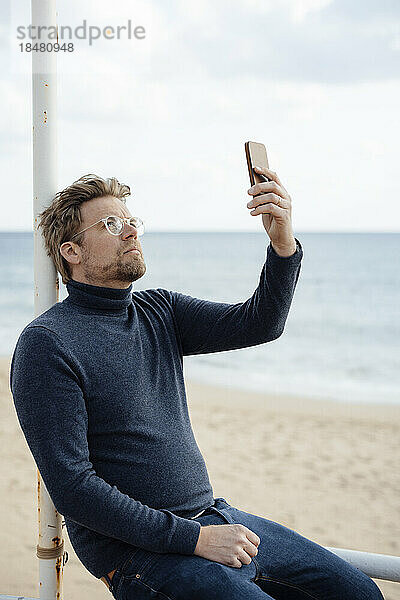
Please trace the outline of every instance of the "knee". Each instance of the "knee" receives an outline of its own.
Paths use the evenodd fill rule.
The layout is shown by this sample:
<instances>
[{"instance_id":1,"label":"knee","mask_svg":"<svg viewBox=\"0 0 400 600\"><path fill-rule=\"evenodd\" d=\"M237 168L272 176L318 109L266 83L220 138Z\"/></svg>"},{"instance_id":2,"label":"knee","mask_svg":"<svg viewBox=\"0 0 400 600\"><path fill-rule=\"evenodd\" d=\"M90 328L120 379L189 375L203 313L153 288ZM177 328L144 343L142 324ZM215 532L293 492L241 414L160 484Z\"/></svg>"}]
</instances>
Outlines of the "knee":
<instances>
[{"instance_id":1,"label":"knee","mask_svg":"<svg viewBox=\"0 0 400 600\"><path fill-rule=\"evenodd\" d=\"M345 598L349 600L385 600L378 586L370 577L363 573L362 572L362 577L359 578L355 584L351 586L352 590L349 590ZM339 594L338 599L343 600L344 596L341 594Z\"/></svg>"},{"instance_id":2,"label":"knee","mask_svg":"<svg viewBox=\"0 0 400 600\"><path fill-rule=\"evenodd\" d=\"M366 575L366 580L364 584L361 589L362 594L360 598L363 600L384 600L384 597L377 584L370 578Z\"/></svg>"}]
</instances>

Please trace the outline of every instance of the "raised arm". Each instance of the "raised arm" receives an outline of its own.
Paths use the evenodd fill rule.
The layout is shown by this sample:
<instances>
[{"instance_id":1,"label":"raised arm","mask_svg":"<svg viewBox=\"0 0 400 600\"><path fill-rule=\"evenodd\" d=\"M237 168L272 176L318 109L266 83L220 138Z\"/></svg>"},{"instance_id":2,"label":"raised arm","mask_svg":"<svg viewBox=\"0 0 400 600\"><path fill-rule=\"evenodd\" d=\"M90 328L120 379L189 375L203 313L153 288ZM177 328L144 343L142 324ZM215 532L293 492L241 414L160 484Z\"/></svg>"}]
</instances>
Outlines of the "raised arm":
<instances>
[{"instance_id":1,"label":"raised arm","mask_svg":"<svg viewBox=\"0 0 400 600\"><path fill-rule=\"evenodd\" d=\"M295 237L297 245L296 253L286 257L278 255L270 243L267 250L267 256L261 272L258 286L250 298L244 302L234 304L214 302L200 299L179 293L160 289L172 305L183 355L191 355L225 351L258 345L278 338L283 332L300 272L303 251L300 243Z\"/></svg>"},{"instance_id":2,"label":"raised arm","mask_svg":"<svg viewBox=\"0 0 400 600\"><path fill-rule=\"evenodd\" d=\"M99 533L145 549L163 553L172 552L192 555L195 549L201 526L197 521L182 518L165 509L157 510L143 504L118 490L97 475L89 458L89 451L87 439L88 419L78 365L56 334L43 327L29 326L21 334L14 352L11 365L10 384L18 419L27 442L55 507L64 516Z\"/></svg>"}]
</instances>

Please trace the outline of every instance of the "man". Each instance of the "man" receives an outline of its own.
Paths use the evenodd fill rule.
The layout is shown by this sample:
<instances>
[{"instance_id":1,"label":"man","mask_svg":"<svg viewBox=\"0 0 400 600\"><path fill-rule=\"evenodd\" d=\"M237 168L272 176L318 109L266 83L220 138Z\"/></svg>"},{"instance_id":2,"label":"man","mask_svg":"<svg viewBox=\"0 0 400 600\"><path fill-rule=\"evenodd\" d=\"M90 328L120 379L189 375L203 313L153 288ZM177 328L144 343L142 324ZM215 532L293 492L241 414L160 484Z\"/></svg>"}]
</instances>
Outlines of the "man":
<instances>
[{"instance_id":1,"label":"man","mask_svg":"<svg viewBox=\"0 0 400 600\"><path fill-rule=\"evenodd\" d=\"M143 222L129 213L125 199L131 191L114 178L105 180L94 175L86 175L58 194L42 214L40 224L47 249L70 294L27 325L19 337L12 360L10 382L19 422L56 509L64 516L70 540L81 562L94 576L103 580L115 598L211 599L306 598L348 600L383 598L373 580L329 551L280 524L236 509L223 498L214 498L206 466L195 439L188 414L183 375L183 356L231 350L266 343L282 335L300 271L303 248L292 232L290 196L274 171L257 169L272 181L254 185L248 192L252 198L247 205L252 216L260 215L270 242L257 289L246 302L235 304L210 302L160 288L132 292L132 284L147 271L139 238L143 231Z\"/></svg>"}]
</instances>

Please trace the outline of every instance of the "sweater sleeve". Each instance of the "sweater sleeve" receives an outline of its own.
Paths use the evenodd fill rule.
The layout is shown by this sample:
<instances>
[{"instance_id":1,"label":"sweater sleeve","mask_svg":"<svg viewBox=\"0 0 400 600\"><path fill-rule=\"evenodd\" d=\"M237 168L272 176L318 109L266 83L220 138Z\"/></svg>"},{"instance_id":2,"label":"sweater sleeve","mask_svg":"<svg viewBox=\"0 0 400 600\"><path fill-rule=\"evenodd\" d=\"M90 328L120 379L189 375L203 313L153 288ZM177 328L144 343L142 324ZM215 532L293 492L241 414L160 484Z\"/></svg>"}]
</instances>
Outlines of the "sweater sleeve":
<instances>
[{"instance_id":1,"label":"sweater sleeve","mask_svg":"<svg viewBox=\"0 0 400 600\"><path fill-rule=\"evenodd\" d=\"M111 538L115 538L144 549L162 553L171 552L190 555L194 553L200 530L200 522L179 517L166 509L157 510L143 504L118 490L115 485L110 485L97 475L90 460L87 437L88 427L88 416L81 384L81 374L79 365L55 333L42 326L27 326L19 337L12 359L10 375L10 385L19 422L28 445L54 505L59 512L79 524Z\"/></svg>"},{"instance_id":2,"label":"sweater sleeve","mask_svg":"<svg viewBox=\"0 0 400 600\"><path fill-rule=\"evenodd\" d=\"M176 292L169 292L182 348L183 355L194 355L238 349L258 345L278 338L283 332L300 272L303 249L296 237L297 252L285 258L277 254L270 243L267 249L266 258L261 273L258 286L250 298L244 302L233 304L208 301L196 298Z\"/></svg>"}]
</instances>

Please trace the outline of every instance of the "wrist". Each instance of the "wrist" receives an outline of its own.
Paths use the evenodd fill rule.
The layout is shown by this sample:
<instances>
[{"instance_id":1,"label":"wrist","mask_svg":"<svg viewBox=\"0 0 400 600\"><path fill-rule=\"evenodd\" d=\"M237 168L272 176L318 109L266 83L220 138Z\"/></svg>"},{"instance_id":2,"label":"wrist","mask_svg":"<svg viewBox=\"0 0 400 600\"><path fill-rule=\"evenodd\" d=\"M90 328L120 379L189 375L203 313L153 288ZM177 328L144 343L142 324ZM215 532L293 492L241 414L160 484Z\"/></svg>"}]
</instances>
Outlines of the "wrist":
<instances>
[{"instance_id":1,"label":"wrist","mask_svg":"<svg viewBox=\"0 0 400 600\"><path fill-rule=\"evenodd\" d=\"M194 554L196 554L200 549L201 544L204 536L204 527L206 526L201 526L200 529L198 539L195 547Z\"/></svg>"},{"instance_id":2,"label":"wrist","mask_svg":"<svg viewBox=\"0 0 400 600\"><path fill-rule=\"evenodd\" d=\"M295 239L293 237L293 242L282 246L277 245L271 242L272 247L279 256L283 257L287 257L291 256L296 253L297 249L297 244Z\"/></svg>"}]
</instances>

